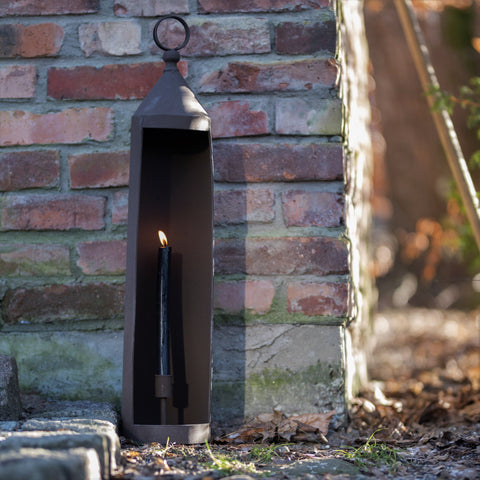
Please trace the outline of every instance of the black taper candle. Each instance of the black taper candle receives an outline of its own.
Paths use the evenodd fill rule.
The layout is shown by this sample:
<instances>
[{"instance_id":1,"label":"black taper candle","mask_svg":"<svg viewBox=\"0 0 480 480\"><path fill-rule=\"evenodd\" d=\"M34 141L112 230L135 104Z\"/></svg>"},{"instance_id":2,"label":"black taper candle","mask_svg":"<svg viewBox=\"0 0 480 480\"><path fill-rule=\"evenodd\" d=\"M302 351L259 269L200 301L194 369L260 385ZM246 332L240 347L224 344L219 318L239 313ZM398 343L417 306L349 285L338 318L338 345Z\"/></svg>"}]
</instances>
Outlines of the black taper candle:
<instances>
[{"instance_id":1,"label":"black taper candle","mask_svg":"<svg viewBox=\"0 0 480 480\"><path fill-rule=\"evenodd\" d=\"M158 318L158 375L170 375L170 354L169 333L168 296L169 284L171 249L167 244L165 236L163 241L161 235L164 232L159 232L159 234L162 245L158 252L158 291L157 296Z\"/></svg>"}]
</instances>

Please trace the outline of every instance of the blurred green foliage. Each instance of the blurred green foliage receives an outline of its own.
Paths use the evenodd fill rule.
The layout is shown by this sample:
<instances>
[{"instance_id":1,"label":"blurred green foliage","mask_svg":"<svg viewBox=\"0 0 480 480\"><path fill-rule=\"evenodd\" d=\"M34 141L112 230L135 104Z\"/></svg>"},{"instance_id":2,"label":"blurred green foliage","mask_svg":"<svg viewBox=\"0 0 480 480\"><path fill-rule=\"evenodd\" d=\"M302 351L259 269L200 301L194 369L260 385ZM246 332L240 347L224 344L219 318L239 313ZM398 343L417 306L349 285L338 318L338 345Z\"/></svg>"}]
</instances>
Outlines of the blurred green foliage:
<instances>
[{"instance_id":1,"label":"blurred green foliage","mask_svg":"<svg viewBox=\"0 0 480 480\"><path fill-rule=\"evenodd\" d=\"M473 273L477 273L480 268L480 257L472 229L468 221L462 201L456 185L452 183L447 197L447 211L448 215L444 220L444 228L456 232L455 244L468 268ZM451 116L456 108L461 108L467 112L467 128L474 130L479 141L480 139L480 77L472 77L468 85L460 87L457 95L441 90L439 86L432 86L428 93L433 99L433 111L440 111L445 109ZM473 177L480 172L480 148L469 157L468 166Z\"/></svg>"}]
</instances>

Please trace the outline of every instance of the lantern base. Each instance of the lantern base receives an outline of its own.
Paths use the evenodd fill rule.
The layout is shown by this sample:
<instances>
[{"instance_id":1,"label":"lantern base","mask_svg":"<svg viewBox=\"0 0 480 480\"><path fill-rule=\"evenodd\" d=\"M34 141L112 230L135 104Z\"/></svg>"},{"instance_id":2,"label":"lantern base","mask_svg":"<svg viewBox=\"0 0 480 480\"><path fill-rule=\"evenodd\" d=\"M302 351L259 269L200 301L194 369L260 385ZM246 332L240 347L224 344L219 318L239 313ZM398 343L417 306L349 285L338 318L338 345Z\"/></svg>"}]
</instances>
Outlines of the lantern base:
<instances>
[{"instance_id":1,"label":"lantern base","mask_svg":"<svg viewBox=\"0 0 480 480\"><path fill-rule=\"evenodd\" d=\"M200 424L170 425L152 425L134 424L129 426L123 425L124 435L128 438L143 442L156 442L164 444L173 442L181 444L193 444L204 443L208 441L210 437L210 423L204 423Z\"/></svg>"}]
</instances>

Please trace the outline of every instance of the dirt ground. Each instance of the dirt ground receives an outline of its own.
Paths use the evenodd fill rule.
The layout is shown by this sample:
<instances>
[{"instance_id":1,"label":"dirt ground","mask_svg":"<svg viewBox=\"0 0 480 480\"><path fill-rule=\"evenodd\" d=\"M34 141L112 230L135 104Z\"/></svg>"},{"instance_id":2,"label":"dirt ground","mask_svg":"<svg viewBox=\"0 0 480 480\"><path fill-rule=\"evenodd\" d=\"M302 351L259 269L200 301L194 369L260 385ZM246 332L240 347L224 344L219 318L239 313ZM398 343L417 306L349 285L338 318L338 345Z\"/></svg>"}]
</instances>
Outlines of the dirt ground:
<instances>
[{"instance_id":1,"label":"dirt ground","mask_svg":"<svg viewBox=\"0 0 480 480\"><path fill-rule=\"evenodd\" d=\"M240 475L235 478L275 478L287 480L386 478L411 479L480 479L480 312L465 312L418 309L383 311L376 316L376 334L378 341L370 363L371 385L352 403L350 423L347 428L328 429L328 414L322 419L327 425L303 420L295 434L281 435L281 429L291 420L283 418L283 423L275 423L271 414L255 424L258 435L252 437L252 426L238 429L236 435L224 435L218 430L212 443L206 446L134 444L123 438L123 465L114 478L143 480L161 477L169 480L192 479L208 480ZM252 438L263 438L268 440L252 442Z\"/></svg>"}]
</instances>

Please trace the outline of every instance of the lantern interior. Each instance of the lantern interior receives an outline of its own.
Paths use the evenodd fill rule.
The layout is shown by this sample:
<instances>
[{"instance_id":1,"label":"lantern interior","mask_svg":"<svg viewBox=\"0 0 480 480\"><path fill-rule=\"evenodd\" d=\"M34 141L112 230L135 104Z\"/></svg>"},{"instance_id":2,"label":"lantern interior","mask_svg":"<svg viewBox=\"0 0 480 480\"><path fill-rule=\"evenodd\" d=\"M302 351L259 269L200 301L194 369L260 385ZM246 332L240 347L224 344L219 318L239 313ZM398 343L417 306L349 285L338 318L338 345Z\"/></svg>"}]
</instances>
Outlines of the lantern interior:
<instances>
[{"instance_id":1,"label":"lantern interior","mask_svg":"<svg viewBox=\"0 0 480 480\"><path fill-rule=\"evenodd\" d=\"M209 132L199 131L153 128L142 128L141 165L138 208L138 224L136 238L135 306L133 376L134 424L157 424L159 420L160 402L154 393L154 380L158 351L156 336L158 326L157 303L157 258L159 246L158 230L165 232L172 251L169 304L169 318L172 335L171 360L176 403L185 407L179 421L178 409L169 398L167 408L167 424L189 423L206 423L210 421L210 393L212 286L213 265L212 182L211 149ZM188 398L184 382L188 383Z\"/></svg>"}]
</instances>

